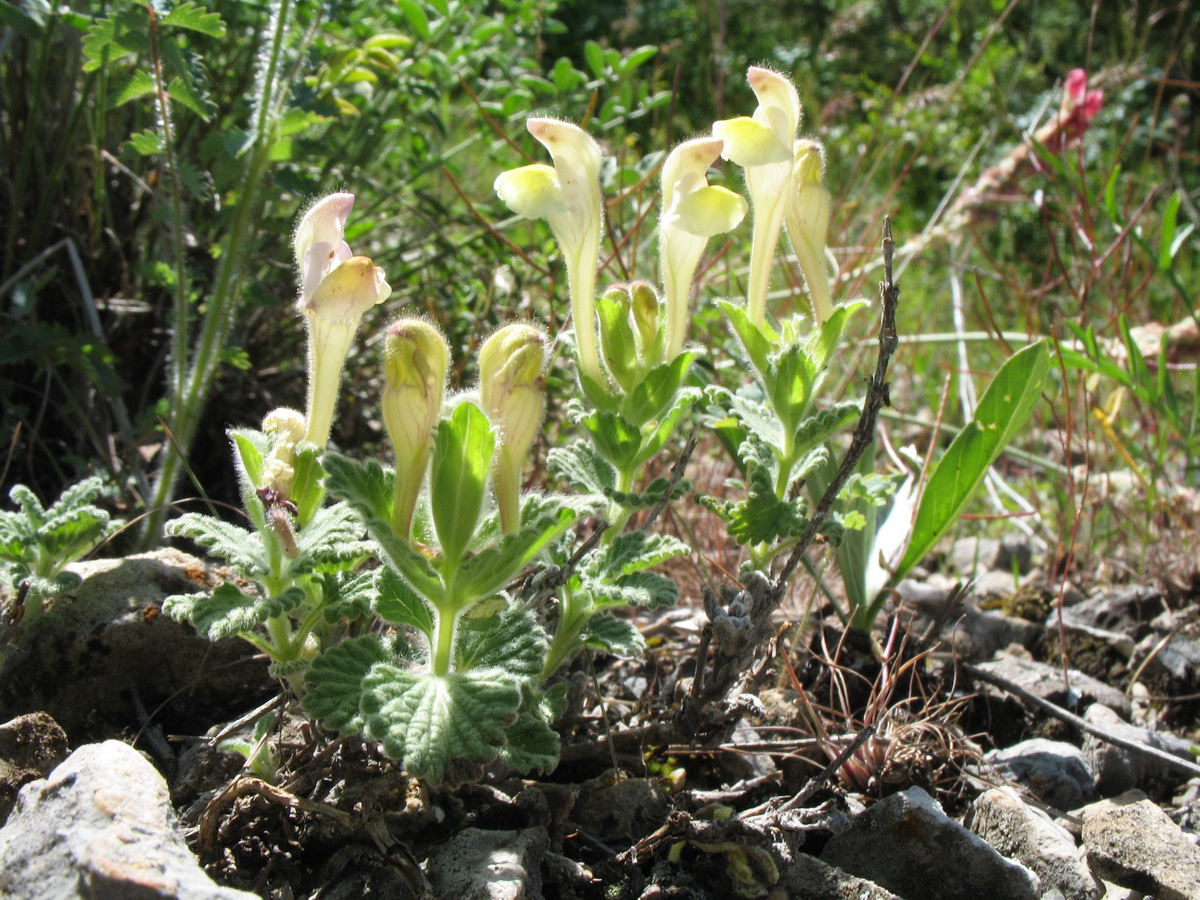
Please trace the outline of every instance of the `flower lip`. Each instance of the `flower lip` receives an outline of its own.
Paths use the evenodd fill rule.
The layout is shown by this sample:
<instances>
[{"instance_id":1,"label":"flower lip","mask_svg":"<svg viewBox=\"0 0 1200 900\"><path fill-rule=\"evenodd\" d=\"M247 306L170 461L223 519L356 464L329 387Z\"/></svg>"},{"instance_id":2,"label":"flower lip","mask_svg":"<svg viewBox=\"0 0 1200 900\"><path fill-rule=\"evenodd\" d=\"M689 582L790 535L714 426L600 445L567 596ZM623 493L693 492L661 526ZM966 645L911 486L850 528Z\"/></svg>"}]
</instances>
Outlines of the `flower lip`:
<instances>
[{"instance_id":1,"label":"flower lip","mask_svg":"<svg viewBox=\"0 0 1200 900\"><path fill-rule=\"evenodd\" d=\"M355 324L367 310L388 298L392 292L382 269L374 265L371 259L364 257L352 257L339 265L323 278L317 288L308 298L302 310L308 315L316 316L332 324Z\"/></svg>"},{"instance_id":2,"label":"flower lip","mask_svg":"<svg viewBox=\"0 0 1200 900\"><path fill-rule=\"evenodd\" d=\"M293 245L296 263L300 270L300 301L302 308L327 274L353 255L344 239L345 224L354 206L355 195L342 192L325 196L312 205L301 219L294 236Z\"/></svg>"}]
</instances>

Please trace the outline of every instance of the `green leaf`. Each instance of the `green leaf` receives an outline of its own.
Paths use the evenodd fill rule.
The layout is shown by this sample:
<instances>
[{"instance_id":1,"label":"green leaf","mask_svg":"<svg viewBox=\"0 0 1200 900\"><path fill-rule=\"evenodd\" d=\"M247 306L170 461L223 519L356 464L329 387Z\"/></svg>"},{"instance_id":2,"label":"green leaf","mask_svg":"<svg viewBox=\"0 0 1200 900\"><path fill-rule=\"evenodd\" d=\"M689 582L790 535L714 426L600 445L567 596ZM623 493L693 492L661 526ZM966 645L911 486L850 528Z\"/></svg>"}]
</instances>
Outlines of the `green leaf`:
<instances>
[{"instance_id":1,"label":"green leaf","mask_svg":"<svg viewBox=\"0 0 1200 900\"><path fill-rule=\"evenodd\" d=\"M606 75L603 49L596 41L592 40L585 41L584 51L585 59L595 78L602 78Z\"/></svg>"},{"instance_id":2,"label":"green leaf","mask_svg":"<svg viewBox=\"0 0 1200 900\"><path fill-rule=\"evenodd\" d=\"M517 533L503 536L499 542L462 561L458 569L451 577L454 592L466 604L495 593L502 588L533 560L536 555L575 521L575 510L561 507L554 514L523 525Z\"/></svg>"},{"instance_id":3,"label":"green leaf","mask_svg":"<svg viewBox=\"0 0 1200 900\"><path fill-rule=\"evenodd\" d=\"M376 594L373 605L375 612L385 620L391 623L410 626L422 632L428 639L432 640L435 622L432 607L400 576L388 567L381 567L375 575Z\"/></svg>"},{"instance_id":4,"label":"green leaf","mask_svg":"<svg viewBox=\"0 0 1200 900\"><path fill-rule=\"evenodd\" d=\"M573 486L594 494L603 494L617 485L617 474L613 466L598 453L592 444L581 441L577 441L564 447L551 448L547 455L547 467Z\"/></svg>"},{"instance_id":5,"label":"green leaf","mask_svg":"<svg viewBox=\"0 0 1200 900\"><path fill-rule=\"evenodd\" d=\"M581 421L591 435L597 450L610 463L619 470L627 470L635 466L639 451L642 447L642 434L640 428L619 415L600 411L594 413Z\"/></svg>"},{"instance_id":6,"label":"green leaf","mask_svg":"<svg viewBox=\"0 0 1200 900\"><path fill-rule=\"evenodd\" d=\"M0 24L6 29L11 29L27 41L35 42L41 39L45 31L45 24L44 19L34 15L20 6L10 3L0 4Z\"/></svg>"},{"instance_id":7,"label":"green leaf","mask_svg":"<svg viewBox=\"0 0 1200 900\"><path fill-rule=\"evenodd\" d=\"M432 455L430 489L433 520L446 563L453 568L461 559L478 523L495 446L495 436L484 413L472 402L463 402L458 405L449 419L441 422L437 430Z\"/></svg>"},{"instance_id":8,"label":"green leaf","mask_svg":"<svg viewBox=\"0 0 1200 900\"><path fill-rule=\"evenodd\" d=\"M375 572L369 570L358 572L337 571L319 573L314 580L321 586L322 596L321 606L325 622L331 624L344 620L353 622L364 617L371 610L371 602L375 595Z\"/></svg>"},{"instance_id":9,"label":"green leaf","mask_svg":"<svg viewBox=\"0 0 1200 900\"><path fill-rule=\"evenodd\" d=\"M97 20L89 29L82 42L82 49L85 60L83 67L84 72L98 71L102 66L127 56L141 54L149 51L150 47L145 9L134 6L122 10L115 16Z\"/></svg>"},{"instance_id":10,"label":"green leaf","mask_svg":"<svg viewBox=\"0 0 1200 900\"><path fill-rule=\"evenodd\" d=\"M765 376L770 370L769 357L776 347L777 336L766 325L761 328L750 322L746 310L727 301L717 301L717 305L726 313L749 359L760 375Z\"/></svg>"},{"instance_id":11,"label":"green leaf","mask_svg":"<svg viewBox=\"0 0 1200 900\"><path fill-rule=\"evenodd\" d=\"M195 92L192 85L186 78L176 77L171 80L167 87L167 93L170 98L178 102L207 122L210 117L209 104Z\"/></svg>"},{"instance_id":12,"label":"green leaf","mask_svg":"<svg viewBox=\"0 0 1200 900\"><path fill-rule=\"evenodd\" d=\"M360 709L364 679L376 664L392 664L395 654L374 634L345 640L315 658L304 679L308 689L302 700L303 705L310 713L323 721L326 727L344 734L361 732L366 724Z\"/></svg>"},{"instance_id":13,"label":"green leaf","mask_svg":"<svg viewBox=\"0 0 1200 900\"><path fill-rule=\"evenodd\" d=\"M798 455L804 453L825 440L859 417L861 410L858 404L850 401L843 401L807 416L798 426L794 439L794 452Z\"/></svg>"},{"instance_id":14,"label":"green leaf","mask_svg":"<svg viewBox=\"0 0 1200 900\"><path fill-rule=\"evenodd\" d=\"M293 576L321 570L344 568L346 563L356 563L375 551L374 545L363 540L363 527L357 515L345 502L321 509L305 528L301 529L297 537L298 558L289 564L288 573Z\"/></svg>"},{"instance_id":15,"label":"green leaf","mask_svg":"<svg viewBox=\"0 0 1200 900\"><path fill-rule=\"evenodd\" d=\"M255 579L268 574L271 569L260 535L213 517L196 513L188 513L166 524L166 533L173 537L187 537L205 549L208 554L223 560L232 568L245 577Z\"/></svg>"},{"instance_id":16,"label":"green leaf","mask_svg":"<svg viewBox=\"0 0 1200 900\"><path fill-rule=\"evenodd\" d=\"M161 18L161 24L198 32L214 38L223 38L226 33L226 27L219 14L210 12L204 7L189 0L185 0L174 7Z\"/></svg>"},{"instance_id":17,"label":"green leaf","mask_svg":"<svg viewBox=\"0 0 1200 900\"><path fill-rule=\"evenodd\" d=\"M894 577L900 579L927 554L959 517L985 477L990 467L1016 433L1022 428L1039 400L1049 369L1049 350L1044 340L1021 349L1002 365L980 400L973 419L954 440L944 456L934 468L924 488L913 525L912 535Z\"/></svg>"},{"instance_id":18,"label":"green leaf","mask_svg":"<svg viewBox=\"0 0 1200 900\"><path fill-rule=\"evenodd\" d=\"M503 611L489 618L481 619L464 618L460 621L458 640L455 650L457 671L492 668L503 670L513 677L535 680L540 676L544 665L548 643L543 630L531 613L524 610L519 603L510 602Z\"/></svg>"},{"instance_id":19,"label":"green leaf","mask_svg":"<svg viewBox=\"0 0 1200 900\"><path fill-rule=\"evenodd\" d=\"M518 719L505 733L505 743L500 750L500 758L512 770L519 773L538 772L548 775L557 765L560 754L560 740L552 725L565 709L567 685L559 682L544 693L534 690L526 690Z\"/></svg>"},{"instance_id":20,"label":"green leaf","mask_svg":"<svg viewBox=\"0 0 1200 900\"><path fill-rule=\"evenodd\" d=\"M645 640L632 622L625 619L619 619L606 612L599 612L588 619L581 632L580 639L584 645L624 658L633 658L639 656L645 649Z\"/></svg>"},{"instance_id":21,"label":"green leaf","mask_svg":"<svg viewBox=\"0 0 1200 900\"><path fill-rule=\"evenodd\" d=\"M643 435L641 449L634 458L632 465L635 469L657 455L673 434L680 420L702 395L698 390L684 389L675 397L674 406L661 418L656 426L647 434Z\"/></svg>"},{"instance_id":22,"label":"green leaf","mask_svg":"<svg viewBox=\"0 0 1200 900\"><path fill-rule=\"evenodd\" d=\"M1180 191L1175 191L1168 200L1163 214L1160 232L1158 254L1158 271L1170 271L1174 254L1178 210L1182 199Z\"/></svg>"},{"instance_id":23,"label":"green leaf","mask_svg":"<svg viewBox=\"0 0 1200 900\"><path fill-rule=\"evenodd\" d=\"M410 774L438 783L454 761L462 760L486 763L496 758L505 739L505 730L516 720L522 697L516 683L501 670L489 669L439 676L410 672L386 663L376 663L363 681L361 708L366 718L365 734L381 742L388 755L403 762Z\"/></svg>"},{"instance_id":24,"label":"green leaf","mask_svg":"<svg viewBox=\"0 0 1200 900\"><path fill-rule=\"evenodd\" d=\"M139 155L148 156L160 153L165 150L165 141L159 132L151 130L144 130L130 135L129 144Z\"/></svg>"},{"instance_id":25,"label":"green leaf","mask_svg":"<svg viewBox=\"0 0 1200 900\"><path fill-rule=\"evenodd\" d=\"M619 68L620 73L624 75L632 73L639 67L652 58L658 53L658 47L647 45L638 48L628 53L624 58Z\"/></svg>"},{"instance_id":26,"label":"green leaf","mask_svg":"<svg viewBox=\"0 0 1200 900\"><path fill-rule=\"evenodd\" d=\"M327 473L326 488L334 496L345 500L357 511L364 521L373 520L390 521L391 515L392 483L377 460L360 461L330 450L321 457L321 463Z\"/></svg>"},{"instance_id":27,"label":"green leaf","mask_svg":"<svg viewBox=\"0 0 1200 900\"><path fill-rule=\"evenodd\" d=\"M859 300L837 305L827 320L811 332L804 345L816 369L824 369L836 351L847 323L852 316L869 305L866 300Z\"/></svg>"},{"instance_id":28,"label":"green leaf","mask_svg":"<svg viewBox=\"0 0 1200 900\"><path fill-rule=\"evenodd\" d=\"M595 556L589 566L596 571L617 575L625 575L648 569L672 559L690 554L690 548L680 540L668 534L631 531L620 534L599 554Z\"/></svg>"},{"instance_id":29,"label":"green leaf","mask_svg":"<svg viewBox=\"0 0 1200 900\"><path fill-rule=\"evenodd\" d=\"M413 31L422 41L428 40L430 35L430 23L422 4L416 0L396 0L398 6L404 15Z\"/></svg>"},{"instance_id":30,"label":"green leaf","mask_svg":"<svg viewBox=\"0 0 1200 900\"><path fill-rule=\"evenodd\" d=\"M678 598L678 587L672 579L658 573L641 571L621 576L611 581L588 578L583 578L583 586L591 593L596 607L626 606L653 609L674 605Z\"/></svg>"},{"instance_id":31,"label":"green leaf","mask_svg":"<svg viewBox=\"0 0 1200 900\"><path fill-rule=\"evenodd\" d=\"M1118 217L1119 213L1116 196L1117 181L1121 172L1121 166L1115 163L1105 184L1103 195L1103 202L1105 211L1109 218L1115 223L1119 221Z\"/></svg>"},{"instance_id":32,"label":"green leaf","mask_svg":"<svg viewBox=\"0 0 1200 900\"><path fill-rule=\"evenodd\" d=\"M248 505L247 495L252 496L257 486L263 483L263 471L264 459L269 452L270 446L269 439L263 433L249 429L231 429L228 434L234 444L235 460L239 469L239 478L243 491L243 504Z\"/></svg>"},{"instance_id":33,"label":"green leaf","mask_svg":"<svg viewBox=\"0 0 1200 900\"><path fill-rule=\"evenodd\" d=\"M125 84L117 91L116 95L110 104L110 108L114 109L132 101L154 93L155 89L155 83L150 73L142 70L136 70Z\"/></svg>"},{"instance_id":34,"label":"green leaf","mask_svg":"<svg viewBox=\"0 0 1200 900\"><path fill-rule=\"evenodd\" d=\"M256 597L245 594L233 584L225 583L216 588L211 594L200 593L177 595L166 598L163 603L163 613L174 619L188 622L207 638L214 641L244 633L250 633L271 618L277 618L298 607L305 599L303 592L297 588L291 588L273 597Z\"/></svg>"},{"instance_id":35,"label":"green leaf","mask_svg":"<svg viewBox=\"0 0 1200 900\"><path fill-rule=\"evenodd\" d=\"M623 405L622 414L635 424L642 425L661 416L671 405L672 401L687 375L691 364L698 355L694 352L685 352L679 354L674 360L651 369L644 377Z\"/></svg>"},{"instance_id":36,"label":"green leaf","mask_svg":"<svg viewBox=\"0 0 1200 900\"><path fill-rule=\"evenodd\" d=\"M291 499L297 506L296 520L303 529L323 506L325 491L323 481L327 474L320 463L321 449L308 442L304 442L294 451L292 461L293 474Z\"/></svg>"}]
</instances>

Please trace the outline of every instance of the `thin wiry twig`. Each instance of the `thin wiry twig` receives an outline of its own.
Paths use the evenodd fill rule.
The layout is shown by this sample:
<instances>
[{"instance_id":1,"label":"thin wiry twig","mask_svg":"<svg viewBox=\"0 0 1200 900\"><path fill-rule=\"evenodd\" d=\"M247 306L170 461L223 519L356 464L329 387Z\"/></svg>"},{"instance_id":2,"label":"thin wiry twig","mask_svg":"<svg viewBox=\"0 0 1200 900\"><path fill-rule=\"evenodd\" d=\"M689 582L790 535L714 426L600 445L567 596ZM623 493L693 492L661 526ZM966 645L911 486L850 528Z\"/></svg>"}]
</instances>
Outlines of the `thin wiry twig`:
<instances>
[{"instance_id":1,"label":"thin wiry twig","mask_svg":"<svg viewBox=\"0 0 1200 900\"><path fill-rule=\"evenodd\" d=\"M772 591L767 593L772 608L754 611L756 616L769 616L782 600L789 580L804 558L805 553L823 525L836 499L873 439L879 412L885 406L891 406L887 373L890 360L898 345L896 314L900 290L893 280L893 255L894 247L890 219L884 217L882 245L885 277L879 286L882 310L879 337L879 350L875 371L869 380L866 399L850 445L833 479L820 499L803 534L775 578Z\"/></svg>"}]
</instances>

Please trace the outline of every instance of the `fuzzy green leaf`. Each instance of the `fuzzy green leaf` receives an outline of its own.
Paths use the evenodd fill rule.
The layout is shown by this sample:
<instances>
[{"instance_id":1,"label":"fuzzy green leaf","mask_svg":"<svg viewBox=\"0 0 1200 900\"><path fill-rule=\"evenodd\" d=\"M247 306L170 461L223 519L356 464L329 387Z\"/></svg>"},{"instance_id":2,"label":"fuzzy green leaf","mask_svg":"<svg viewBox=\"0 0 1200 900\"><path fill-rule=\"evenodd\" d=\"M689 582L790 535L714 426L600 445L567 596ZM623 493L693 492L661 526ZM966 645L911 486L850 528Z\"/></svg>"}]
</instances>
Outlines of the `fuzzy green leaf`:
<instances>
[{"instance_id":1,"label":"fuzzy green leaf","mask_svg":"<svg viewBox=\"0 0 1200 900\"><path fill-rule=\"evenodd\" d=\"M149 72L142 70L135 70L128 80L117 92L109 107L114 109L132 101L142 98L155 92L155 84L153 78Z\"/></svg>"},{"instance_id":2,"label":"fuzzy green leaf","mask_svg":"<svg viewBox=\"0 0 1200 900\"><path fill-rule=\"evenodd\" d=\"M356 562L375 551L373 543L363 540L363 526L355 512L344 502L320 509L306 527L300 531L297 537L297 545L300 555L289 567L290 574L295 575L316 571L326 571L344 568L346 564Z\"/></svg>"},{"instance_id":3,"label":"fuzzy green leaf","mask_svg":"<svg viewBox=\"0 0 1200 900\"><path fill-rule=\"evenodd\" d=\"M166 598L163 603L163 613L174 619L188 622L201 634L213 641L243 633L250 633L269 619L279 617L299 606L305 599L303 592L297 588L291 588L271 597L256 597L245 594L233 584L225 583L216 588L211 594L199 593L176 595Z\"/></svg>"},{"instance_id":4,"label":"fuzzy green leaf","mask_svg":"<svg viewBox=\"0 0 1200 900\"><path fill-rule=\"evenodd\" d=\"M337 571L320 573L315 577L322 589L322 608L325 621L331 624L342 620L355 621L365 616L371 608L371 602L375 595L375 572L371 571L355 572Z\"/></svg>"},{"instance_id":5,"label":"fuzzy green leaf","mask_svg":"<svg viewBox=\"0 0 1200 900\"><path fill-rule=\"evenodd\" d=\"M578 441L565 447L551 448L547 455L547 467L572 485L590 493L602 495L617 485L617 474L612 465L601 456L590 443Z\"/></svg>"},{"instance_id":6,"label":"fuzzy green leaf","mask_svg":"<svg viewBox=\"0 0 1200 900\"><path fill-rule=\"evenodd\" d=\"M717 305L725 312L754 368L764 377L770 370L769 357L774 349L777 338L768 326L759 327L751 322L744 308L725 301L718 301Z\"/></svg>"},{"instance_id":7,"label":"fuzzy green leaf","mask_svg":"<svg viewBox=\"0 0 1200 900\"><path fill-rule=\"evenodd\" d=\"M166 534L175 537L187 537L205 549L208 554L223 560L238 573L248 578L258 578L270 572L270 565L259 535L211 516L195 513L188 513L166 524Z\"/></svg>"},{"instance_id":8,"label":"fuzzy green leaf","mask_svg":"<svg viewBox=\"0 0 1200 900\"><path fill-rule=\"evenodd\" d=\"M857 419L861 412L860 406L855 402L843 401L809 415L799 424L794 439L795 453L800 454L805 453L813 447L823 442L845 426Z\"/></svg>"},{"instance_id":9,"label":"fuzzy green leaf","mask_svg":"<svg viewBox=\"0 0 1200 900\"><path fill-rule=\"evenodd\" d=\"M688 546L673 536L660 533L647 533L640 530L621 534L597 556L594 565L595 571L621 575L646 570L676 557L689 555L690 551Z\"/></svg>"},{"instance_id":10,"label":"fuzzy green leaf","mask_svg":"<svg viewBox=\"0 0 1200 900\"><path fill-rule=\"evenodd\" d=\"M585 580L584 585L592 593L594 602L597 607L628 606L653 609L674 605L678 598L678 586L669 578L656 572L635 572L610 581L598 582Z\"/></svg>"},{"instance_id":11,"label":"fuzzy green leaf","mask_svg":"<svg viewBox=\"0 0 1200 900\"><path fill-rule=\"evenodd\" d=\"M375 460L359 461L333 451L324 454L320 461L327 473L326 488L334 496L347 501L365 523L371 520L389 521L391 517L390 499L392 494L392 483L382 466Z\"/></svg>"},{"instance_id":12,"label":"fuzzy green leaf","mask_svg":"<svg viewBox=\"0 0 1200 900\"><path fill-rule=\"evenodd\" d=\"M376 594L373 605L376 613L389 622L413 627L422 632L431 641L434 630L434 615L430 606L403 578L388 567L382 567L375 573L375 584Z\"/></svg>"},{"instance_id":13,"label":"fuzzy green leaf","mask_svg":"<svg viewBox=\"0 0 1200 900\"><path fill-rule=\"evenodd\" d=\"M366 718L365 734L381 742L387 754L402 761L412 775L438 783L455 760L486 762L496 758L505 739L505 730L516 720L521 703L521 693L515 682L502 670L489 669L438 676L407 671L385 663L376 663L362 682L361 708Z\"/></svg>"},{"instance_id":14,"label":"fuzzy green leaf","mask_svg":"<svg viewBox=\"0 0 1200 900\"><path fill-rule=\"evenodd\" d=\"M503 536L498 543L481 551L477 555L463 559L452 580L454 591L469 602L493 594L503 587L534 559L541 550L575 521L575 510L568 508L559 508L554 515L545 516L523 526L517 533Z\"/></svg>"},{"instance_id":15,"label":"fuzzy green leaf","mask_svg":"<svg viewBox=\"0 0 1200 900\"><path fill-rule=\"evenodd\" d=\"M457 406L449 419L441 422L438 427L431 461L430 490L433 519L444 558L449 566L454 566L462 558L478 523L493 457L496 439L486 416L474 403L464 402Z\"/></svg>"},{"instance_id":16,"label":"fuzzy green leaf","mask_svg":"<svg viewBox=\"0 0 1200 900\"><path fill-rule=\"evenodd\" d=\"M391 664L395 656L377 635L366 635L343 641L314 659L305 679L308 690L303 699L303 705L311 714L322 720L327 727L343 734L362 732L365 722L360 707L364 679L376 664Z\"/></svg>"},{"instance_id":17,"label":"fuzzy green leaf","mask_svg":"<svg viewBox=\"0 0 1200 900\"><path fill-rule=\"evenodd\" d=\"M672 486L670 480L664 477L659 477L646 486L641 492L625 492L613 490L607 491L606 495L615 503L624 508L632 510L648 509L656 506L668 499L672 501L677 500L691 490L691 482L684 478Z\"/></svg>"},{"instance_id":18,"label":"fuzzy green leaf","mask_svg":"<svg viewBox=\"0 0 1200 900\"><path fill-rule=\"evenodd\" d=\"M679 354L674 360L651 369L644 377L623 405L622 412L631 422L640 425L660 417L671 406L672 401L688 373L691 364L698 355L694 352L685 352Z\"/></svg>"},{"instance_id":19,"label":"fuzzy green leaf","mask_svg":"<svg viewBox=\"0 0 1200 900\"><path fill-rule=\"evenodd\" d=\"M534 690L526 691L517 722L505 731L506 741L500 751L500 757L509 768L518 773L538 772L548 775L557 765L561 749L559 735L553 730L553 724L565 710L567 685L559 682L544 693Z\"/></svg>"},{"instance_id":20,"label":"fuzzy green leaf","mask_svg":"<svg viewBox=\"0 0 1200 900\"><path fill-rule=\"evenodd\" d=\"M503 611L492 617L483 619L463 618L459 625L460 630L456 651L456 668L461 671L480 669L492 667L506 671L511 677L535 679L541 674L548 644L544 631L533 616L516 603L509 603Z\"/></svg>"},{"instance_id":21,"label":"fuzzy green leaf","mask_svg":"<svg viewBox=\"0 0 1200 900\"><path fill-rule=\"evenodd\" d=\"M600 612L589 618L581 633L580 640L584 645L624 658L638 657L645 649L645 640L632 622L617 618L607 612Z\"/></svg>"}]
</instances>

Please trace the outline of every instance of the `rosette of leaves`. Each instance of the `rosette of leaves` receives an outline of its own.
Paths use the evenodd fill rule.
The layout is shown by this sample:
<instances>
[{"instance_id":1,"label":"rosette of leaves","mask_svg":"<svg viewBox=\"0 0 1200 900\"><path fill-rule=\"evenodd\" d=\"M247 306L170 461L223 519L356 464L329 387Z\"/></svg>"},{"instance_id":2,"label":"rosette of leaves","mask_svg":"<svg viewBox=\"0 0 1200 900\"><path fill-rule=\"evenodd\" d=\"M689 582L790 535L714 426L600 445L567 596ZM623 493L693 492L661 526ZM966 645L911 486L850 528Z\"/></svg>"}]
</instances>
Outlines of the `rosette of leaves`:
<instances>
[{"instance_id":1,"label":"rosette of leaves","mask_svg":"<svg viewBox=\"0 0 1200 900\"><path fill-rule=\"evenodd\" d=\"M266 465L275 439L256 430L231 430L244 510L251 526L247 528L207 515L188 513L168 524L168 534L191 539L257 588L249 591L227 581L211 593L183 594L165 599L164 613L189 623L211 640L238 635L269 656L275 676L288 676L295 689L302 685L299 676L318 649L315 643L334 621L360 618L369 609L370 574L356 571L374 552L373 544L363 539L363 528L346 503L324 506L323 474L314 445L301 445L292 461L294 476L289 499L278 497L273 490L256 487L268 481Z\"/></svg>"},{"instance_id":2,"label":"rosette of leaves","mask_svg":"<svg viewBox=\"0 0 1200 900\"><path fill-rule=\"evenodd\" d=\"M750 546L752 564L761 567L796 540L808 525L809 500L798 490L803 481L829 461L827 440L857 419L861 408L854 402L838 402L822 407L814 402L822 387L828 366L848 319L867 303L861 301L837 306L828 319L801 336L797 319L785 321L778 333L769 325L752 323L744 309L727 302L720 303L741 343L757 379L736 392L716 385L707 389L710 425L735 458L744 476L745 496L736 501L704 496L699 501L720 516L738 542ZM842 524L834 518L829 525L830 534L841 531Z\"/></svg>"},{"instance_id":3,"label":"rosette of leaves","mask_svg":"<svg viewBox=\"0 0 1200 900\"><path fill-rule=\"evenodd\" d=\"M23 610L23 621L29 623L42 614L45 600L77 587L81 580L78 575L64 571L66 565L87 553L124 525L94 503L103 491L103 481L98 477L89 477L67 488L49 508L45 508L28 486L17 484L10 490L9 496L18 511L0 511L0 578Z\"/></svg>"},{"instance_id":4,"label":"rosette of leaves","mask_svg":"<svg viewBox=\"0 0 1200 900\"><path fill-rule=\"evenodd\" d=\"M542 687L549 640L544 627L505 589L572 525L580 513L593 511L590 503L559 496L523 495L517 531L503 533L496 514L487 510L488 483L496 448L496 436L483 412L472 402L462 400L438 426L429 463L428 509L417 513L410 538L394 530L392 512L394 473L373 460L357 461L333 452L323 457L329 493L346 501L377 546L385 565L374 573L372 609L397 632L390 636L369 635L342 642L315 661L307 679L306 707L329 727L379 740L388 754L402 760L410 773L434 781L454 782L474 777L478 767L499 759L517 771L550 770L558 761L559 740L550 723L561 712L564 689Z\"/></svg>"}]
</instances>

